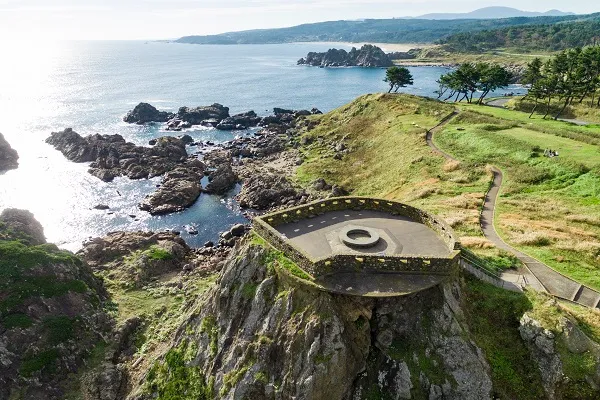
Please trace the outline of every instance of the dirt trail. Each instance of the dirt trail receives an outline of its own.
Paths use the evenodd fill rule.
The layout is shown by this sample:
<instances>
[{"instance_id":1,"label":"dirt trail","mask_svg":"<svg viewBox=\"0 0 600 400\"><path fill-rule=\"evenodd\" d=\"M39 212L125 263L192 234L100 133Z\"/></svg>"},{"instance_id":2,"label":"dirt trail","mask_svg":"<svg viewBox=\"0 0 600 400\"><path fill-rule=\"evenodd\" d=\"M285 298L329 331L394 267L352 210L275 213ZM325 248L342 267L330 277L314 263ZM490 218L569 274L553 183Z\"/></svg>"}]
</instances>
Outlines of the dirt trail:
<instances>
[{"instance_id":1,"label":"dirt trail","mask_svg":"<svg viewBox=\"0 0 600 400\"><path fill-rule=\"evenodd\" d=\"M493 180L484 201L482 212L480 216L480 225L485 237L497 247L515 255L525 266L518 271L517 277L513 274L502 274L501 279L514 283L521 282L537 290L547 292L555 296L593 308L599 308L600 298L600 293L565 276L538 260L516 249L505 242L498 234L494 227L495 209L503 178L502 172L496 167L492 165ZM426 137L427 144L431 147L433 151L452 161L460 161L451 155L438 148L433 141L433 135L441 130L454 118L458 115L459 111L455 110L452 114L445 118L437 125L428 131Z\"/></svg>"}]
</instances>

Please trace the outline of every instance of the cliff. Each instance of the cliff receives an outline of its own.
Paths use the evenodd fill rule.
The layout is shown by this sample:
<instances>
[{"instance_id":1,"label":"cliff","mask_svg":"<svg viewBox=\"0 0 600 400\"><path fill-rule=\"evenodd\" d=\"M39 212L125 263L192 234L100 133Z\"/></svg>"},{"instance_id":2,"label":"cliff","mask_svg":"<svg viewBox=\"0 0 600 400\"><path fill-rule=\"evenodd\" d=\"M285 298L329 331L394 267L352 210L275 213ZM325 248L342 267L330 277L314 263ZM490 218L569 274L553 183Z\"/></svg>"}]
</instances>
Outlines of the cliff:
<instances>
[{"instance_id":1,"label":"cliff","mask_svg":"<svg viewBox=\"0 0 600 400\"><path fill-rule=\"evenodd\" d=\"M204 393L198 398L255 399L341 399L382 398L388 394L396 394L396 398L482 399L491 397L492 387L488 364L480 349L469 338L469 331L460 305L463 296L458 284L454 283L405 298L369 299L330 294L298 283L285 268L286 259L261 245L247 243L235 250L236 256L229 259L216 286L191 311L190 317L179 330L175 342L162 361L155 363L135 398L167 398L173 394L175 380L185 376L194 380L179 383L192 393ZM183 369L177 378L173 371L177 368Z\"/></svg>"},{"instance_id":2,"label":"cliff","mask_svg":"<svg viewBox=\"0 0 600 400\"><path fill-rule=\"evenodd\" d=\"M0 132L0 172L12 169L16 169L18 166L18 154L10 145L5 139L3 135Z\"/></svg>"},{"instance_id":3,"label":"cliff","mask_svg":"<svg viewBox=\"0 0 600 400\"><path fill-rule=\"evenodd\" d=\"M297 65L304 65L328 67L347 67L351 66L370 67L389 67L394 65L391 58L379 47L371 45L364 45L358 50L354 47L348 52L343 49L330 49L325 53L310 52L306 57L299 60Z\"/></svg>"}]
</instances>

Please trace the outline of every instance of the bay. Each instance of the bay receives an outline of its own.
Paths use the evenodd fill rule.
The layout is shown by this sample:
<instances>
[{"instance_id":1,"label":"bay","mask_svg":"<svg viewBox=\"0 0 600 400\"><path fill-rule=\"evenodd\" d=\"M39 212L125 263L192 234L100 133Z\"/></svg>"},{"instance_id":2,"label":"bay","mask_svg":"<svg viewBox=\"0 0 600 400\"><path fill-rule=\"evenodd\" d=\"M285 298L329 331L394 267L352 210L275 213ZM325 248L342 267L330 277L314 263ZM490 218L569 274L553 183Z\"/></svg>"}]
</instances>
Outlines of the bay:
<instances>
[{"instance_id":1,"label":"bay","mask_svg":"<svg viewBox=\"0 0 600 400\"><path fill-rule=\"evenodd\" d=\"M363 94L385 91L384 69L345 68L318 68L296 65L296 61L310 51L323 51L332 46L322 43L263 45L203 46L160 42L141 42L137 41L28 43L4 40L0 45L4 60L0 66L0 131L20 155L19 168L0 175L0 209L15 207L31 210L43 226L48 240L64 248L77 250L85 239L118 230L179 230L191 246L199 246L233 224L245 221L232 197L235 191L224 197L202 194L194 206L183 212L156 218L137 209L137 204L160 183L160 178L137 181L121 178L107 184L87 174L87 165L72 163L43 141L53 132L70 127L82 135L117 133L139 145L146 145L150 139L176 133L164 131L164 126L138 126L122 123L123 115L141 101L149 102L162 110L176 111L179 106L207 105L217 102L229 107L232 114L253 109L260 115L267 115L276 107L303 109L316 107L325 112L340 106ZM437 87L435 80L448 69L438 67L413 67L414 85L402 91L431 97ZM251 132L221 132L213 129L195 128L185 132L198 140L226 141ZM184 231L184 226L192 226L200 232L191 237ZM96 204L107 204L112 208L107 212L92 209Z\"/></svg>"}]
</instances>

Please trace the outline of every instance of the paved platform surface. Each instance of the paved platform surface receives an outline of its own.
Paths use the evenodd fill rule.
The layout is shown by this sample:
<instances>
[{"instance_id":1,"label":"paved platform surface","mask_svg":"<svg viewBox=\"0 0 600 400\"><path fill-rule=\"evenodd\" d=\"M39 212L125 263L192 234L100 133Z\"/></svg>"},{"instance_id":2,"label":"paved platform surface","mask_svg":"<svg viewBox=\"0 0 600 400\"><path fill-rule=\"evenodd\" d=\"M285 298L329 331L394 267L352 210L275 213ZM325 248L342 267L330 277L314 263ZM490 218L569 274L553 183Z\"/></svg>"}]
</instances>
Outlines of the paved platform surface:
<instances>
[{"instance_id":1,"label":"paved platform surface","mask_svg":"<svg viewBox=\"0 0 600 400\"><path fill-rule=\"evenodd\" d=\"M313 218L301 220L297 222L284 224L276 227L278 231L286 236L293 244L302 249L312 258L316 259L339 253L398 255L402 254L441 257L447 256L451 253L444 241L439 237L435 231L425 225L401 216L394 216L384 212L365 210L358 211L350 210L331 211ZM376 229L382 238L376 247L365 249L352 249L341 242L338 235L342 228L348 225L364 226Z\"/></svg>"},{"instance_id":2,"label":"paved platform surface","mask_svg":"<svg viewBox=\"0 0 600 400\"><path fill-rule=\"evenodd\" d=\"M441 283L448 278L447 276L387 273L335 273L337 274L327 275L318 278L315 282L332 292L354 296L373 297L396 297L418 292L432 287Z\"/></svg>"}]
</instances>

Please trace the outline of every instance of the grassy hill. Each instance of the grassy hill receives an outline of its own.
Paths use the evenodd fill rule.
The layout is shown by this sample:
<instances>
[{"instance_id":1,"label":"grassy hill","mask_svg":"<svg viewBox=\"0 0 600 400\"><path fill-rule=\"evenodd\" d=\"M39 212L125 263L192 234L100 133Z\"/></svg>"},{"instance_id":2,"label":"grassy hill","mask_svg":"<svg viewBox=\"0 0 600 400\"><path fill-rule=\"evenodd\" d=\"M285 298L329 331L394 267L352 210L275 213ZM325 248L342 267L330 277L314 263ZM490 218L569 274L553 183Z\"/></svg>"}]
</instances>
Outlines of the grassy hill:
<instances>
[{"instance_id":1,"label":"grassy hill","mask_svg":"<svg viewBox=\"0 0 600 400\"><path fill-rule=\"evenodd\" d=\"M205 44L255 44L301 42L324 41L399 43L431 43L453 34L527 25L554 24L560 22L576 20L582 16L561 16L520 17L496 19L468 19L446 20L416 19L370 19L355 21L332 21L300 25L286 28L254 30L203 36L188 36L177 39L178 43Z\"/></svg>"},{"instance_id":2,"label":"grassy hill","mask_svg":"<svg viewBox=\"0 0 600 400\"><path fill-rule=\"evenodd\" d=\"M520 52L524 51L557 51L575 47L582 47L588 45L594 45L600 42L600 13L595 13L575 19L568 19L551 23L524 25L457 33L441 39L439 43L444 44L446 49L461 52L474 52L487 51L493 49L513 49Z\"/></svg>"},{"instance_id":3,"label":"grassy hill","mask_svg":"<svg viewBox=\"0 0 600 400\"><path fill-rule=\"evenodd\" d=\"M543 261L569 276L600 290L600 150L600 126L581 127L558 121L529 120L525 113L480 106L458 105L461 112L444 130L436 135L437 144L462 162L449 162L431 151L425 141L425 132L453 110L455 106L409 95L364 95L350 104L318 118L319 124L304 135L301 149L307 160L298 170L298 179L305 183L322 176L330 183L338 183L352 190L353 194L378 196L403 201L439 214L449 222L462 238L462 243L501 267L510 257L495 249L482 235L478 221L480 208L491 179L488 165L493 164L502 169L505 175L497 210L496 227L507 242ZM334 159L336 143L344 142L351 151L340 160ZM560 157L548 158L543 156L544 147L559 151Z\"/></svg>"}]
</instances>

